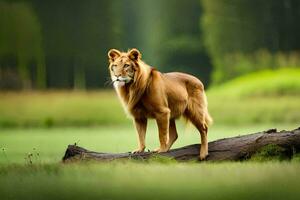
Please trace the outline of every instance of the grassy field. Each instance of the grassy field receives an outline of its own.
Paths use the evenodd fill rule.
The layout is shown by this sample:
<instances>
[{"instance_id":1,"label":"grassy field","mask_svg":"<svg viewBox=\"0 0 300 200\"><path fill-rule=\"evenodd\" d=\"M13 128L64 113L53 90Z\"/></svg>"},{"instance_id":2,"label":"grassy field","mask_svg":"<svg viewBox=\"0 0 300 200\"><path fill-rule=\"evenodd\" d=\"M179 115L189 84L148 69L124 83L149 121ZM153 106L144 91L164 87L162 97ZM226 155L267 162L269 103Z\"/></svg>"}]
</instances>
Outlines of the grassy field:
<instances>
[{"instance_id":1,"label":"grassy field","mask_svg":"<svg viewBox=\"0 0 300 200\"><path fill-rule=\"evenodd\" d=\"M130 161L126 162L100 163L64 164L60 163L67 145L75 143L92 150L114 152L126 152L136 148L136 139L135 134L131 126L104 126L100 127L93 127L21 128L0 129L0 146L2 150L0 157L0 200L15 199L81 199L180 199L184 198L193 199L205 198L216 199L296 199L300 196L299 185L299 177L300 164L299 159L282 162L275 161L262 163L257 163L252 161L240 163L181 163L154 161L147 163ZM267 124L254 126L213 126L210 131L209 138L211 140L259 131L272 127L283 129L292 129L297 126L291 124L282 125ZM199 135L193 127L185 127L181 122L178 129L180 137L173 147L199 142ZM158 138L155 123L150 123L147 136L147 148L152 149L158 145Z\"/></svg>"},{"instance_id":2,"label":"grassy field","mask_svg":"<svg viewBox=\"0 0 300 200\"><path fill-rule=\"evenodd\" d=\"M210 92L211 94L215 94L232 98L242 98L244 99L248 97L266 97L293 96L300 96L300 79L299 81L300 73L300 68L282 68L275 70L265 70L238 77L225 83L221 85L215 86Z\"/></svg>"},{"instance_id":3,"label":"grassy field","mask_svg":"<svg viewBox=\"0 0 300 200\"><path fill-rule=\"evenodd\" d=\"M41 127L64 126L80 126L103 125L122 124L130 122L125 115L114 91L111 90L107 91L97 91L93 92L75 91L58 91L36 92L12 92L0 93L0 126L5 127Z\"/></svg>"},{"instance_id":4,"label":"grassy field","mask_svg":"<svg viewBox=\"0 0 300 200\"><path fill-rule=\"evenodd\" d=\"M261 123L299 123L300 115L300 78L300 69L283 69L281 70L260 72L237 78L223 85L211 88L207 91L209 106L209 110L216 124L231 125L244 125ZM42 127L65 126L117 125L127 125L132 122L125 115L117 97L114 91L108 90L106 91L88 91L90 92L76 91L18 92L0 92L0 127Z\"/></svg>"},{"instance_id":5,"label":"grassy field","mask_svg":"<svg viewBox=\"0 0 300 200\"><path fill-rule=\"evenodd\" d=\"M13 166L0 166L0 198L4 200L9 199L57 199L163 199L247 199L251 200L256 199L265 199L280 200L299 199L300 194L299 185L299 176L300 167L299 163L272 162L264 163L256 163L252 162L242 163L231 163L185 164L181 163L175 164L171 164L151 163L151 164L127 162L123 163L100 164L55 165Z\"/></svg>"},{"instance_id":6,"label":"grassy field","mask_svg":"<svg viewBox=\"0 0 300 200\"><path fill-rule=\"evenodd\" d=\"M40 92L8 93L0 93L0 127L53 127L80 126L127 125L131 123L130 119L126 117L114 91L109 91L103 92L52 92L46 93ZM242 125L262 123L298 123L300 118L300 95L293 95L273 97L259 97L237 98L224 95L220 95L214 91L208 92L209 110L216 124L231 125Z\"/></svg>"},{"instance_id":7,"label":"grassy field","mask_svg":"<svg viewBox=\"0 0 300 200\"><path fill-rule=\"evenodd\" d=\"M135 134L130 126L106 126L108 127L54 128L10 129L1 129L0 140L0 147L4 148L0 157L0 200L13 199L107 199L197 199L201 198L210 199L300 199L300 177L299 173L300 167L300 158L282 162L276 161L260 163L250 161L241 163L237 162L233 163L228 162L222 163L181 163L154 161L147 163L130 161L96 164L98 163L64 164L60 163L61 159L68 144L76 143L87 148L99 151L120 152L128 151L136 147ZM212 126L210 133L210 140L264 130L275 125L268 125L246 126ZM199 136L195 129L189 127L185 128L181 123L179 127L179 138L174 147L199 142ZM147 140L148 148L152 149L158 145L157 130L152 122L149 128ZM281 129L294 129L295 124L276 126Z\"/></svg>"},{"instance_id":8,"label":"grassy field","mask_svg":"<svg viewBox=\"0 0 300 200\"><path fill-rule=\"evenodd\" d=\"M129 161L125 162L102 163L62 164L61 159L68 144L76 144L92 150L107 152L127 152L136 148L136 134L130 120L125 115L116 96L113 91L92 91L88 92L74 91L62 91L32 92L0 92L0 200L15 199L136 199L274 199L299 199L300 195L300 156L296 157L289 161L254 162L254 161L229 163L182 163L153 161L149 163ZM261 131L273 128L290 130L299 127L300 111L300 87L299 70L282 70L271 72L264 72L239 78L222 86L215 87L208 90L209 110L214 119L214 124L209 130L209 141L222 138ZM178 126L179 137L173 148L199 142L199 133L191 126L179 121ZM147 149L152 150L158 146L158 135L155 123L151 120L147 133ZM278 78L281 73L283 78Z\"/></svg>"},{"instance_id":9,"label":"grassy field","mask_svg":"<svg viewBox=\"0 0 300 200\"><path fill-rule=\"evenodd\" d=\"M129 161L125 162L66 164L60 163L67 145L75 143L92 150L114 152L126 152L136 147L135 134L131 126L102 126L104 127L33 128L21 129L17 128L1 129L0 134L0 146L2 150L0 158L0 199L46 199L160 199L180 199L184 198L193 199L205 198L214 199L298 199L300 194L300 185L299 178L300 164L299 159L281 162L276 161L261 163L251 161L240 163L181 163L154 161L148 163ZM281 129L293 129L296 125L278 125L266 124L254 126L212 126L209 136L210 140L264 130L271 127L277 127ZM179 133L179 138L174 147L199 142L199 136L194 128L180 124L178 129ZM148 148L152 149L158 145L157 132L154 123L151 123L148 131L147 140Z\"/></svg>"}]
</instances>

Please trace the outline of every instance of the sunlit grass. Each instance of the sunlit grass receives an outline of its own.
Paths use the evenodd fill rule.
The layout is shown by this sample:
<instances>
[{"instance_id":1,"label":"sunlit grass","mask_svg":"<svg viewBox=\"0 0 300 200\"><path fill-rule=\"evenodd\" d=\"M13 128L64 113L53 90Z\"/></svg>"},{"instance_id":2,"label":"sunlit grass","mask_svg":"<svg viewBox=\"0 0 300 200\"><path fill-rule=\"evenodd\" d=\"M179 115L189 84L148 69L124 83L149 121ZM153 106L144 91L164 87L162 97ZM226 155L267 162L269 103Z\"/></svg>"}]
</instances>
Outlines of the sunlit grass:
<instances>
[{"instance_id":1,"label":"sunlit grass","mask_svg":"<svg viewBox=\"0 0 300 200\"><path fill-rule=\"evenodd\" d=\"M300 108L300 69L286 68L288 69L273 70L263 71L239 77L222 85L212 88L208 92L208 97L209 109L216 123L229 124L252 124L275 123L299 123L300 115L298 111Z\"/></svg>"},{"instance_id":2,"label":"sunlit grass","mask_svg":"<svg viewBox=\"0 0 300 200\"><path fill-rule=\"evenodd\" d=\"M255 97L262 97L260 98L272 97L277 98L283 96L295 96L299 98L300 94L300 68L283 68L275 70L265 70L238 77L221 85L213 87L210 91L211 96L217 95L222 96L225 98L240 98Z\"/></svg>"},{"instance_id":3,"label":"sunlit grass","mask_svg":"<svg viewBox=\"0 0 300 200\"><path fill-rule=\"evenodd\" d=\"M208 94L209 104L209 110L216 124L229 124L233 125L242 124L258 124L275 123L279 124L284 123L292 123L299 124L300 114L298 111L300 110L300 96L296 97L297 96L262 97L244 98L246 99L231 98L221 97L217 98L217 95L212 95Z\"/></svg>"},{"instance_id":4,"label":"sunlit grass","mask_svg":"<svg viewBox=\"0 0 300 200\"><path fill-rule=\"evenodd\" d=\"M35 127L74 126L78 127L83 126L106 125L122 125L130 124L131 120L126 116L117 97L113 91L107 91L103 92L100 91L96 92L53 92L47 93L34 92L26 93L0 93L0 127ZM263 97L234 98L214 91L208 91L209 110L216 124L227 124L231 125L240 124L275 123L298 123L300 118L300 113L297 111L300 110L300 96L293 96L293 95L273 97L269 96Z\"/></svg>"},{"instance_id":5,"label":"sunlit grass","mask_svg":"<svg viewBox=\"0 0 300 200\"><path fill-rule=\"evenodd\" d=\"M210 112L217 124L231 124L229 125L242 124L273 123L299 123L300 115L300 78L300 69L289 68L272 71L266 71L258 72L237 78L222 85L211 88L207 91L209 107ZM0 92L0 127L37 127L70 126L113 125L122 125L130 123L130 119L127 118L119 101L113 89L104 91L89 91L87 92L79 91L21 92Z\"/></svg>"},{"instance_id":6,"label":"sunlit grass","mask_svg":"<svg viewBox=\"0 0 300 200\"><path fill-rule=\"evenodd\" d=\"M52 91L48 92L24 92L16 93L14 92L0 93L0 126L9 127L19 126L23 127L30 126L42 126L46 127L57 126L83 126L99 124L116 124L114 123L122 124L129 121L126 117L115 93L111 91L83 92L77 91Z\"/></svg>"}]
</instances>

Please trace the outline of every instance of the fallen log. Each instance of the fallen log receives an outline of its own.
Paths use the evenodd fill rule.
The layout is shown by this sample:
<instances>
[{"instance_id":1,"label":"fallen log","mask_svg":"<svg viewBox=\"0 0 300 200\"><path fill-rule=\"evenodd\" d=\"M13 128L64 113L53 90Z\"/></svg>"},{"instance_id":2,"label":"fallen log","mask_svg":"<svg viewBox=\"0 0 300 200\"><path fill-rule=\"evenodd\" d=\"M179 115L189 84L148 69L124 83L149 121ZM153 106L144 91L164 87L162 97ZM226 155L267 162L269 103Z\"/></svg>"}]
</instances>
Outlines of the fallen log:
<instances>
[{"instance_id":1,"label":"fallen log","mask_svg":"<svg viewBox=\"0 0 300 200\"><path fill-rule=\"evenodd\" d=\"M237 161L249 159L254 154L260 151L264 147L268 145L277 145L287 157L291 157L296 152L300 152L300 127L289 132L284 130L279 132L275 129L271 129L266 131L240 136L222 139L211 142L209 142L209 155L206 160L211 161ZM105 161L128 159L146 160L150 158L154 155L167 156L175 159L179 161L186 161L198 159L200 144L195 144L171 150L165 153L160 153L148 152L133 154L129 152L127 153L104 153L91 151L78 146L76 145L69 145L63 158L63 162L88 160Z\"/></svg>"}]
</instances>

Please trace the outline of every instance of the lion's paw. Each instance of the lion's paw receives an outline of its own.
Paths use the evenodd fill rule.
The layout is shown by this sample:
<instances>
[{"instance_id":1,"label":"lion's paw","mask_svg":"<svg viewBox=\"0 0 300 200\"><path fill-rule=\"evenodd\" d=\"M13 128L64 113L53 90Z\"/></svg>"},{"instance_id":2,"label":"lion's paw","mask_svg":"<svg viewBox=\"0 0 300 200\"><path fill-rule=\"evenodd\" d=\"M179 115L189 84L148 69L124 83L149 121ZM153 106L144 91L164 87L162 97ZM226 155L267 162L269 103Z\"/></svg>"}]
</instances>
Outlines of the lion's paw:
<instances>
[{"instance_id":1,"label":"lion's paw","mask_svg":"<svg viewBox=\"0 0 300 200\"><path fill-rule=\"evenodd\" d=\"M200 152L199 160L201 161L205 160L208 156L208 153L201 154Z\"/></svg>"},{"instance_id":2,"label":"lion's paw","mask_svg":"<svg viewBox=\"0 0 300 200\"><path fill-rule=\"evenodd\" d=\"M143 153L144 151L144 149L137 149L130 152L134 154L139 153Z\"/></svg>"},{"instance_id":3,"label":"lion's paw","mask_svg":"<svg viewBox=\"0 0 300 200\"><path fill-rule=\"evenodd\" d=\"M161 153L166 152L170 149L166 148L157 148L152 152Z\"/></svg>"}]
</instances>

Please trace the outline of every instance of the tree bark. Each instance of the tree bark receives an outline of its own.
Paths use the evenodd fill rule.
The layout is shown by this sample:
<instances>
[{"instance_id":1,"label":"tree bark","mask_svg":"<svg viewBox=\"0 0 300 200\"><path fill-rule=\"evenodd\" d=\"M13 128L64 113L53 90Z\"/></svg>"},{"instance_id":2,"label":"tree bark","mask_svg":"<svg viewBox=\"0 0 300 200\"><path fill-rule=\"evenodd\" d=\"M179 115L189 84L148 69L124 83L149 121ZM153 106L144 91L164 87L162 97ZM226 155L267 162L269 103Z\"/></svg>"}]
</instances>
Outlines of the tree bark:
<instances>
[{"instance_id":1,"label":"tree bark","mask_svg":"<svg viewBox=\"0 0 300 200\"><path fill-rule=\"evenodd\" d=\"M291 131L283 131L277 132L277 129L272 129L262 132L229 138L217 140L209 143L209 155L206 160L209 161L240 161L249 159L254 154L260 151L264 147L268 145L277 145L287 157L291 158L294 153L300 151L300 127ZM153 152L148 152L133 154L129 152L127 153L104 153L91 151L78 146L76 145L69 145L63 158L63 162L88 160L105 161L122 160L127 159L146 160L152 157L150 156L157 155L166 156L181 161L197 160L199 155L200 144L195 144L171 150L165 153L158 154Z\"/></svg>"}]
</instances>

